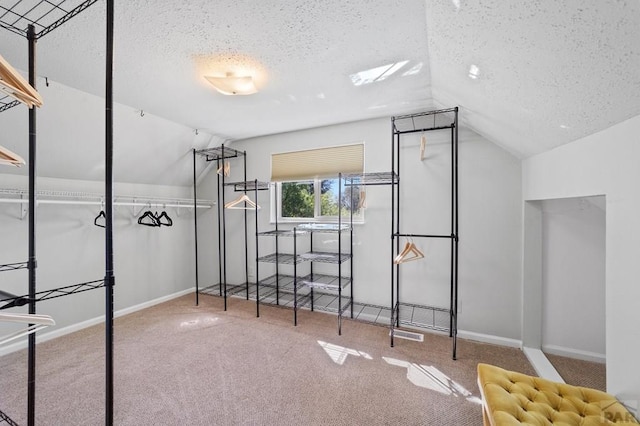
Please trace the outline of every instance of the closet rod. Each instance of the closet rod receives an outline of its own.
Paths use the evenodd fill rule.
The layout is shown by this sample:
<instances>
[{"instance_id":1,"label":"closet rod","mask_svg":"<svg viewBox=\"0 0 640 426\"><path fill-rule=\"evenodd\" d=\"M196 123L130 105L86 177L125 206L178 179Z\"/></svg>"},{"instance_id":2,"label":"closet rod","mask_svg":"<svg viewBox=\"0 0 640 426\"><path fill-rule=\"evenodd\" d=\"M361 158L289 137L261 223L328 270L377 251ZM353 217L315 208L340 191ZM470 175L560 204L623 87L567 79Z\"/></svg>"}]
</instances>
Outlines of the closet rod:
<instances>
[{"instance_id":1,"label":"closet rod","mask_svg":"<svg viewBox=\"0 0 640 426\"><path fill-rule=\"evenodd\" d=\"M48 199L62 199L67 198L89 200L101 200L105 199L105 193L86 192L59 190L37 190L36 195L39 200ZM114 200L131 200L135 202L156 203L160 202L173 203L185 203L191 205L193 204L193 198L189 197L187 198L175 196L150 196L135 194L128 194L113 194ZM28 194L28 190L24 189L6 188L0 188L0 195L9 197L11 196L24 198ZM203 199L198 199L199 202L211 203L211 200Z\"/></svg>"},{"instance_id":2,"label":"closet rod","mask_svg":"<svg viewBox=\"0 0 640 426\"><path fill-rule=\"evenodd\" d=\"M408 119L413 118L429 116L435 115L439 115L445 113L453 113L458 111L458 107L454 107L452 108L443 109L437 110L428 111L417 113L407 114L393 117L394 120Z\"/></svg>"},{"instance_id":3,"label":"closet rod","mask_svg":"<svg viewBox=\"0 0 640 426\"><path fill-rule=\"evenodd\" d=\"M424 132L440 130L446 129L450 129L454 127L453 123L452 125L447 125L434 127L422 128L407 130L395 130L395 133L400 134L406 134Z\"/></svg>"},{"instance_id":4,"label":"closet rod","mask_svg":"<svg viewBox=\"0 0 640 426\"><path fill-rule=\"evenodd\" d=\"M413 234L395 233L394 236L399 237L405 237L414 238L412 237L419 238L440 238L449 239L454 238L455 240L455 235L433 235L417 234Z\"/></svg>"},{"instance_id":5,"label":"closet rod","mask_svg":"<svg viewBox=\"0 0 640 426\"><path fill-rule=\"evenodd\" d=\"M113 206L135 206L139 207L150 206L158 206L180 208L193 208L194 204L186 204L171 203L167 203L160 201L153 201L151 200L147 202L114 202ZM99 201L64 200L37 200L35 204L56 204L79 205L101 205L105 203ZM16 199L0 198L0 203L26 204L29 201L25 199ZM198 208L204 208L208 209L212 208L215 203L214 201L207 201L195 206Z\"/></svg>"}]
</instances>

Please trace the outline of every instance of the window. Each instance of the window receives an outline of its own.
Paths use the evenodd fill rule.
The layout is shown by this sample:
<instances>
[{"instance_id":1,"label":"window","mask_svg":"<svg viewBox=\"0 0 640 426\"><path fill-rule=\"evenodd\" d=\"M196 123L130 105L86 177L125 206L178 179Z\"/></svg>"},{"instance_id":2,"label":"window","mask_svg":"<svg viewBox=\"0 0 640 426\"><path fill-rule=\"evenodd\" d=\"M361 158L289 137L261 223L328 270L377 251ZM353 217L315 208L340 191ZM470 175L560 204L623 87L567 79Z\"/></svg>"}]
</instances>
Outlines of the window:
<instances>
[{"instance_id":1,"label":"window","mask_svg":"<svg viewBox=\"0 0 640 426\"><path fill-rule=\"evenodd\" d=\"M344 181L337 178L340 173L362 173L364 169L364 143L346 145L272 154L271 161L271 180L277 182L277 218L275 208L272 212L272 220L309 221L337 221L339 215L348 220L353 209L354 221L363 221L363 213L360 204L361 191L359 186L346 186Z\"/></svg>"},{"instance_id":2,"label":"window","mask_svg":"<svg viewBox=\"0 0 640 426\"><path fill-rule=\"evenodd\" d=\"M315 190L315 181L308 181L306 182L284 182L279 185L280 195L279 199L280 201L279 210L281 218L314 218L316 209Z\"/></svg>"},{"instance_id":3,"label":"window","mask_svg":"<svg viewBox=\"0 0 640 426\"><path fill-rule=\"evenodd\" d=\"M363 210L360 206L361 191L359 186L346 186L343 180L341 189L339 186L339 179L319 179L303 181L285 182L277 184L278 198L278 221L290 221L324 221L328 222L337 221L339 211L344 219L349 219L352 209L354 221L363 222Z\"/></svg>"}]
</instances>

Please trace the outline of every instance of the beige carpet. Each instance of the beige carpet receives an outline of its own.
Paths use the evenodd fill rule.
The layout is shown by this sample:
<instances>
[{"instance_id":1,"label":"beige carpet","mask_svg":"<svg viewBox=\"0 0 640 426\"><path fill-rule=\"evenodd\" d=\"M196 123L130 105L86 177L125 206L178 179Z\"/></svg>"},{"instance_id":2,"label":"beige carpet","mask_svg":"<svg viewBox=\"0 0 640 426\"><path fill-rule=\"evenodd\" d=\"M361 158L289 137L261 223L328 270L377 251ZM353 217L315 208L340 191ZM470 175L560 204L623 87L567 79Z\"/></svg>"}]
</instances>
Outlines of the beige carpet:
<instances>
[{"instance_id":1,"label":"beige carpet","mask_svg":"<svg viewBox=\"0 0 640 426\"><path fill-rule=\"evenodd\" d=\"M600 363L592 362L559 356L557 355L545 354L549 360L559 373L566 383L574 385L597 389L606 392L606 364Z\"/></svg>"},{"instance_id":2,"label":"beige carpet","mask_svg":"<svg viewBox=\"0 0 640 426\"><path fill-rule=\"evenodd\" d=\"M222 299L202 295L200 307L194 306L193 296L187 296L117 319L115 323L115 425L311 425L482 425L482 418L476 379L476 364L484 362L533 375L532 368L519 350L459 340L458 361L451 360L450 338L426 333L424 343L398 339L394 348L389 347L388 328L346 320L341 337L336 334L336 317L322 313L300 312L298 327L293 327L291 310L264 306L260 318L255 318L255 303L233 298L226 313L222 309ZM104 425L104 380L103 327L97 326L38 345L36 424L41 425ZM0 408L20 424L26 424L26 351L0 357Z\"/></svg>"}]
</instances>

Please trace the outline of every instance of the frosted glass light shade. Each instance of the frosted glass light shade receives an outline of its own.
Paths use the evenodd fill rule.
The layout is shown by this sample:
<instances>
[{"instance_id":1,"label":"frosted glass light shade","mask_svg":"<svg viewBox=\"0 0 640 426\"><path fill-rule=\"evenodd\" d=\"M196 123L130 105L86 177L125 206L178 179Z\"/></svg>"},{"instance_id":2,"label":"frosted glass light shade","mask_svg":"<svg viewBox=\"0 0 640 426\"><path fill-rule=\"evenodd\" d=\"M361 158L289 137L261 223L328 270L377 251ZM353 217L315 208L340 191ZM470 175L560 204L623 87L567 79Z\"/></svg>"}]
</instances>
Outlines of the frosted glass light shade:
<instances>
[{"instance_id":1,"label":"frosted glass light shade","mask_svg":"<svg viewBox=\"0 0 640 426\"><path fill-rule=\"evenodd\" d=\"M257 89L251 76L238 77L230 75L223 77L219 77L205 76L208 82L213 85L216 90L221 93L227 95L248 95L257 93Z\"/></svg>"}]
</instances>

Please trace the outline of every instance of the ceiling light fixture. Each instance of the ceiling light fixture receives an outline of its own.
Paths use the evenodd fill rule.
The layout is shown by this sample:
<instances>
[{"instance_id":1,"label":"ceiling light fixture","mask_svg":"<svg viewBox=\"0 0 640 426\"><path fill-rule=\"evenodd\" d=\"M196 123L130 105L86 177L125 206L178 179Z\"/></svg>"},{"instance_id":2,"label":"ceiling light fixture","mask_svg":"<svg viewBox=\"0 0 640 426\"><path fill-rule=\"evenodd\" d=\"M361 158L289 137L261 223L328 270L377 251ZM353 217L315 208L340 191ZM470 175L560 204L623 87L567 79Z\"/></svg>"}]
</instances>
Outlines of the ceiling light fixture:
<instances>
[{"instance_id":1,"label":"ceiling light fixture","mask_svg":"<svg viewBox=\"0 0 640 426\"><path fill-rule=\"evenodd\" d=\"M224 77L205 76L205 79L219 92L226 95L248 95L257 93L257 89L251 76L243 76L241 77L235 76L231 73L227 73Z\"/></svg>"}]
</instances>

